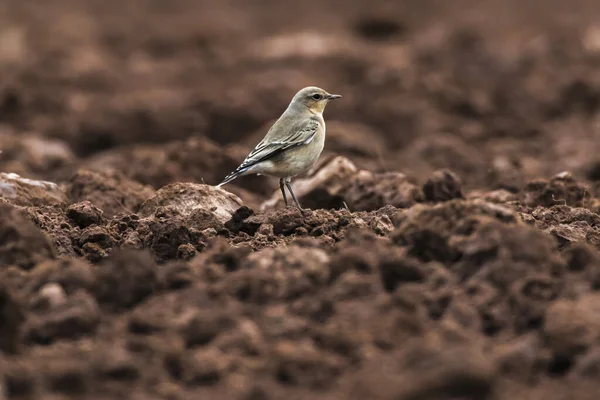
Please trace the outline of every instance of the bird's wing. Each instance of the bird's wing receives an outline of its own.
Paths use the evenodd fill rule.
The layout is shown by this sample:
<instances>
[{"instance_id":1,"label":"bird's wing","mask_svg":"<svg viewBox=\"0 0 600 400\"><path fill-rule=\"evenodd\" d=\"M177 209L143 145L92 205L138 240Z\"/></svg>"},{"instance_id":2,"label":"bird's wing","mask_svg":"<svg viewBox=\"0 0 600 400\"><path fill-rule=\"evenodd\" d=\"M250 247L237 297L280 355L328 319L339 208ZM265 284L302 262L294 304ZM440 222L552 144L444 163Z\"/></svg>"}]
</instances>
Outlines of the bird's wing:
<instances>
[{"instance_id":1,"label":"bird's wing","mask_svg":"<svg viewBox=\"0 0 600 400\"><path fill-rule=\"evenodd\" d=\"M237 170L243 170L257 163L268 159L285 150L310 143L314 138L318 131L319 127L319 122L313 119L309 119L296 124L293 124L286 129L289 134L282 138L275 140L269 140L269 134L254 148Z\"/></svg>"},{"instance_id":2,"label":"bird's wing","mask_svg":"<svg viewBox=\"0 0 600 400\"><path fill-rule=\"evenodd\" d=\"M238 168L228 175L225 178L217 187L220 187L248 171L249 168L258 163L268 159L288 149L310 143L314 138L318 132L320 124L318 120L312 119L289 123L289 120L285 119L276 122L266 135L264 139L256 146ZM287 136L275 139L274 137L281 136L277 133L281 130L288 132Z\"/></svg>"}]
</instances>

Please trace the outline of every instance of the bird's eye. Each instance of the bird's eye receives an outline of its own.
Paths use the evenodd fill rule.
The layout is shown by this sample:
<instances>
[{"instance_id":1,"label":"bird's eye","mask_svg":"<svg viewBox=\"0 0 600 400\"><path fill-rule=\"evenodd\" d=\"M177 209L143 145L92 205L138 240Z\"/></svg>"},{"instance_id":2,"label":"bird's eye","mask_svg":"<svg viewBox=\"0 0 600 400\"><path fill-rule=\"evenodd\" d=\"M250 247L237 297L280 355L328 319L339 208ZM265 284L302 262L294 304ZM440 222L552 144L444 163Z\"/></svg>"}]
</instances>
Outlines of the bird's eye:
<instances>
[{"instance_id":1,"label":"bird's eye","mask_svg":"<svg viewBox=\"0 0 600 400\"><path fill-rule=\"evenodd\" d=\"M311 96L313 98L311 99L317 100L317 101L322 99L324 97L320 94L315 94Z\"/></svg>"}]
</instances>

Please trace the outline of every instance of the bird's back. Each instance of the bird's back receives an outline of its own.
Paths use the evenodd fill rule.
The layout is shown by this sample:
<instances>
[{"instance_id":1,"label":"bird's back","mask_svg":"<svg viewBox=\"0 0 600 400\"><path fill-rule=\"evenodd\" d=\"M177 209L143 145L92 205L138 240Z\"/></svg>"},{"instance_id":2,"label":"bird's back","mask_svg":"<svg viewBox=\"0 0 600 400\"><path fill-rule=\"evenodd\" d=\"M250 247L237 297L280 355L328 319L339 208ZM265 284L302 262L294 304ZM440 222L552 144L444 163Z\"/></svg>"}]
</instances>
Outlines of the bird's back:
<instances>
[{"instance_id":1,"label":"bird's back","mask_svg":"<svg viewBox=\"0 0 600 400\"><path fill-rule=\"evenodd\" d=\"M260 170L260 173L267 175L283 178L293 177L308 170L318 159L324 147L325 135L325 126L323 124L318 126L315 134L310 141L301 145L293 147L278 153L257 165L257 171Z\"/></svg>"},{"instance_id":2,"label":"bird's back","mask_svg":"<svg viewBox=\"0 0 600 400\"><path fill-rule=\"evenodd\" d=\"M287 137L300 130L303 129L307 122L309 122L314 115L307 110L298 110L290 106L285 111L270 128L261 142L261 143L277 141L282 141Z\"/></svg>"}]
</instances>

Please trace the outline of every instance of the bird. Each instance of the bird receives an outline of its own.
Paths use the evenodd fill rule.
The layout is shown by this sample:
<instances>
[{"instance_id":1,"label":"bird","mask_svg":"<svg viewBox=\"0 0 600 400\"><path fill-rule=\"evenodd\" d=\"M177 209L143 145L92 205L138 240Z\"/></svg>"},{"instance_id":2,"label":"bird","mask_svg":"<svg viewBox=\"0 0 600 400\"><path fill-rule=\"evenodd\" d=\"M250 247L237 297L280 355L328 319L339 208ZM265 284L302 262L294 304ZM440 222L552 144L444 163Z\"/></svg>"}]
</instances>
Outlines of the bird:
<instances>
[{"instance_id":1,"label":"bird","mask_svg":"<svg viewBox=\"0 0 600 400\"><path fill-rule=\"evenodd\" d=\"M279 186L286 208L288 204L285 188L287 188L297 208L302 212L304 211L300 205L291 187L291 178L308 170L318 159L324 147L326 131L326 127L323 115L324 110L329 101L341 98L341 95L331 94L321 88L310 86L302 89L296 93L286 109L276 122L271 127L263 138L236 169L228 175L224 179L217 187L217 189L241 176L252 174L271 176L279 178Z\"/></svg>"}]
</instances>

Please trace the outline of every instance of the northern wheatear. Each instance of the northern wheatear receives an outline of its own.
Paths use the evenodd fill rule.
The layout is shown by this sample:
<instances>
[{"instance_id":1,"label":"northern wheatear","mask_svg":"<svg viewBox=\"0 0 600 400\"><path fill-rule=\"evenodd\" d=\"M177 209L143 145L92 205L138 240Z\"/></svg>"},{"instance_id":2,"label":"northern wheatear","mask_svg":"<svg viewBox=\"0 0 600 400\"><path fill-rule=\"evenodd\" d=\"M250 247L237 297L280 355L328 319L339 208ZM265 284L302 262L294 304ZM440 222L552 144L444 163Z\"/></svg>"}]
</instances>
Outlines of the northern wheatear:
<instances>
[{"instance_id":1,"label":"northern wheatear","mask_svg":"<svg viewBox=\"0 0 600 400\"><path fill-rule=\"evenodd\" d=\"M284 184L290 193L297 207L302 211L301 207L294 194L290 183L292 177L308 170L318 159L324 147L326 128L323 116L323 111L330 100L341 98L340 95L330 94L324 90L317 87L306 87L296 94L285 111L269 130L263 139L250 153L238 168L228 175L217 187L221 186L240 176L251 174L266 175L280 178L279 184L286 207L288 204Z\"/></svg>"}]
</instances>

